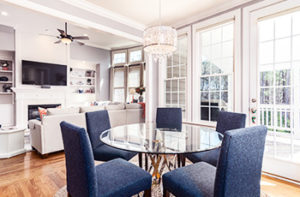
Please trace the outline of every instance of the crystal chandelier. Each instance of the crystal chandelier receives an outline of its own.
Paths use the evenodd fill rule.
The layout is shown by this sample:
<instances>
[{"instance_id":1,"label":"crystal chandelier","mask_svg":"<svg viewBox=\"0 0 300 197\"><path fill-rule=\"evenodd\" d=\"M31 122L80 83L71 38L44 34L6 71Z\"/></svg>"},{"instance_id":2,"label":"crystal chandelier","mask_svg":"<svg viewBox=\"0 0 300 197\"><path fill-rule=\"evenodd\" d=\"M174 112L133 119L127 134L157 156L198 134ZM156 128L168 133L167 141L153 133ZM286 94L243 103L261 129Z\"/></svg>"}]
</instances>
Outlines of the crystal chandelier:
<instances>
[{"instance_id":1,"label":"crystal chandelier","mask_svg":"<svg viewBox=\"0 0 300 197\"><path fill-rule=\"evenodd\" d=\"M169 26L162 26L161 23L161 0L159 0L159 17L160 25L158 26L150 27L144 30L144 50L146 53L154 55L156 57L162 57L170 55L176 50L177 42L177 33L175 29Z\"/></svg>"}]
</instances>

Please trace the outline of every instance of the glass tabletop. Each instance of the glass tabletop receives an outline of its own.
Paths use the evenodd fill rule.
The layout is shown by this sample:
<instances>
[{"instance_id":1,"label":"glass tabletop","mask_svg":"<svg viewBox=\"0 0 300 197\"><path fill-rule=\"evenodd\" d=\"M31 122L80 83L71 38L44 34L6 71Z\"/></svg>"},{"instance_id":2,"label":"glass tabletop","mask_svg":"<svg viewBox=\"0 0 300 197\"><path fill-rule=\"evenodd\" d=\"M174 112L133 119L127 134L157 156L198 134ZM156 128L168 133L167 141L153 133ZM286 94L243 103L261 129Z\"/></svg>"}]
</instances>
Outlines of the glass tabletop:
<instances>
[{"instance_id":1,"label":"glass tabletop","mask_svg":"<svg viewBox=\"0 0 300 197\"><path fill-rule=\"evenodd\" d=\"M131 151L155 154L166 154L187 153L200 152L209 150L214 149L220 147L223 137L223 135L210 128L205 127L196 125L182 124L182 129L180 131L169 129L156 128L156 124L149 124L144 123L140 124L133 124L115 127L105 131L100 135L100 140L104 143L115 148Z\"/></svg>"}]
</instances>

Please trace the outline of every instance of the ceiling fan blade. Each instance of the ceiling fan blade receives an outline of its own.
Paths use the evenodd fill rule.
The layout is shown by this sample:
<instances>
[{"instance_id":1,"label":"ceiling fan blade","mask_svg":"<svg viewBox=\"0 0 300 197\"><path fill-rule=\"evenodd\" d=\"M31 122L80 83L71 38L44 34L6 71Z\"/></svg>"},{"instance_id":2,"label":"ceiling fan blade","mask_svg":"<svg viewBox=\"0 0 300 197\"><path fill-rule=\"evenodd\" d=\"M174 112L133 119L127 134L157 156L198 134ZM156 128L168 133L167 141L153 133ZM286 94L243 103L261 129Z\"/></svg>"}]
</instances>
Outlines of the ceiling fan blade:
<instances>
[{"instance_id":1,"label":"ceiling fan blade","mask_svg":"<svg viewBox=\"0 0 300 197\"><path fill-rule=\"evenodd\" d=\"M62 29L57 29L61 35L65 35L66 37L66 35L65 31L61 30Z\"/></svg>"},{"instance_id":2,"label":"ceiling fan blade","mask_svg":"<svg viewBox=\"0 0 300 197\"><path fill-rule=\"evenodd\" d=\"M80 46L85 45L83 42L76 41L74 42L80 45Z\"/></svg>"},{"instance_id":3,"label":"ceiling fan blade","mask_svg":"<svg viewBox=\"0 0 300 197\"><path fill-rule=\"evenodd\" d=\"M87 36L76 36L71 38L74 38L72 39L81 40L89 40L89 37Z\"/></svg>"},{"instance_id":4,"label":"ceiling fan blade","mask_svg":"<svg viewBox=\"0 0 300 197\"><path fill-rule=\"evenodd\" d=\"M54 44L58 44L61 43L61 40L57 40L59 41L54 42Z\"/></svg>"}]
</instances>

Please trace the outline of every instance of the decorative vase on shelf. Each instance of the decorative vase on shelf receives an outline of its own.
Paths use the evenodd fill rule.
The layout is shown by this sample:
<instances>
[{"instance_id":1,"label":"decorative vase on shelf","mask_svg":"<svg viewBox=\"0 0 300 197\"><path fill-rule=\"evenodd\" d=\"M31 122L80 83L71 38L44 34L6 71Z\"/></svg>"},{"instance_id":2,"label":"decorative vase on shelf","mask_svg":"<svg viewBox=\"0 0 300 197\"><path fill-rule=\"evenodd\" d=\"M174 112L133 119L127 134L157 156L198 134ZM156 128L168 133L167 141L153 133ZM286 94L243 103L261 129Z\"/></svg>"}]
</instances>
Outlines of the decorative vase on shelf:
<instances>
[{"instance_id":1,"label":"decorative vase on shelf","mask_svg":"<svg viewBox=\"0 0 300 197\"><path fill-rule=\"evenodd\" d=\"M143 102L144 99L142 95L140 95L139 98L139 102Z\"/></svg>"}]
</instances>

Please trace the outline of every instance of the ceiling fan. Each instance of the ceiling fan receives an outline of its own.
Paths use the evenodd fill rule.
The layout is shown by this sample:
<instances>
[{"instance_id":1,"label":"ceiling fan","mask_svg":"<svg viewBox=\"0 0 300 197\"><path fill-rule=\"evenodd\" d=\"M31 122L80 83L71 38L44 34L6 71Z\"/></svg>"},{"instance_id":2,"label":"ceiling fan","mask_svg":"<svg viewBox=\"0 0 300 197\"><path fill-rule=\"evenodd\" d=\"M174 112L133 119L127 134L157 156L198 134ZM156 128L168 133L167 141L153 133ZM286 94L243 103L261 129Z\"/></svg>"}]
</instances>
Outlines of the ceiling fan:
<instances>
[{"instance_id":1,"label":"ceiling fan","mask_svg":"<svg viewBox=\"0 0 300 197\"><path fill-rule=\"evenodd\" d=\"M60 35L55 38L58 38L59 40L53 43L58 44L60 43L69 44L73 42L74 41L81 45L83 45L85 44L76 40L89 40L89 37L87 36L73 36L75 37L71 36L73 35L67 34L67 24L65 21L65 30L57 29L59 31Z\"/></svg>"}]
</instances>

